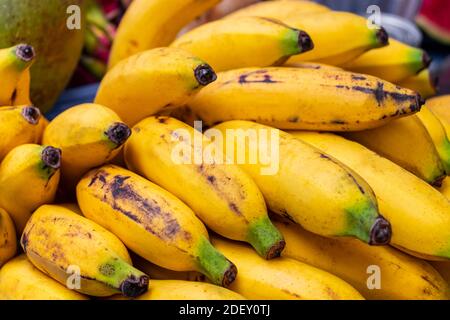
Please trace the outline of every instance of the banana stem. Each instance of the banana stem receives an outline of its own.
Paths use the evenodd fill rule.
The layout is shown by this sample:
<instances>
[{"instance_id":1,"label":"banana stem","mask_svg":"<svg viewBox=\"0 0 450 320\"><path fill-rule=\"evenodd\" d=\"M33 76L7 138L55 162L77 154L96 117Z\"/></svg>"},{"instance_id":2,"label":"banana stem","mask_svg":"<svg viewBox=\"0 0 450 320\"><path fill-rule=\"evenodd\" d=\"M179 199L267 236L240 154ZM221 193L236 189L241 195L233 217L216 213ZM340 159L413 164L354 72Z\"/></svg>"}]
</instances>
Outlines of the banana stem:
<instances>
[{"instance_id":1,"label":"banana stem","mask_svg":"<svg viewBox=\"0 0 450 320\"><path fill-rule=\"evenodd\" d=\"M258 253L261 256L268 260L275 258L280 256L285 246L285 242L282 234L278 230L272 223L267 216L251 224L249 228L248 241L255 249Z\"/></svg>"}]
</instances>

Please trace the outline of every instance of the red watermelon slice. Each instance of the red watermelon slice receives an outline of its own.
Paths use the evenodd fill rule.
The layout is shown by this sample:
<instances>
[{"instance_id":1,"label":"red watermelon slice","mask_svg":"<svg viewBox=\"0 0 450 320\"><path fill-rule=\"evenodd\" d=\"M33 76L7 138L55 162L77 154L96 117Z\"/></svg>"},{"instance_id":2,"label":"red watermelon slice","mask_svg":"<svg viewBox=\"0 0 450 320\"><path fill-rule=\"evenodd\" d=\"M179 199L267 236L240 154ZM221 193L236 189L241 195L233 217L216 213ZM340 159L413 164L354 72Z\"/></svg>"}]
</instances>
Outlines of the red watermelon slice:
<instances>
[{"instance_id":1,"label":"red watermelon slice","mask_svg":"<svg viewBox=\"0 0 450 320\"><path fill-rule=\"evenodd\" d=\"M419 14L417 18L417 22L424 30L427 34L442 43L450 45L450 1L446 0L423 0L423 4Z\"/></svg>"}]
</instances>

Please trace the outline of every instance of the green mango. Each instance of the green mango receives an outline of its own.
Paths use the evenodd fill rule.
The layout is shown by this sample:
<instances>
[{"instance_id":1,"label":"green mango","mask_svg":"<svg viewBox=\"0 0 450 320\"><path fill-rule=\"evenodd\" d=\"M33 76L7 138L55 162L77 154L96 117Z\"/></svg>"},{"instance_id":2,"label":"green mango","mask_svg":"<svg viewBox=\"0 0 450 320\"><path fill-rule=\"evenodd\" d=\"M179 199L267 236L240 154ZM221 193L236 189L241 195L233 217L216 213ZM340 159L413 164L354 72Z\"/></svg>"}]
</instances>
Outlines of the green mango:
<instances>
[{"instance_id":1,"label":"green mango","mask_svg":"<svg viewBox=\"0 0 450 320\"><path fill-rule=\"evenodd\" d=\"M85 11L86 0L0 0L0 48L9 47L19 43L26 43L32 45L36 52L36 61L31 68L31 101L44 112L49 111L70 80L80 58L84 40L85 22L83 15ZM71 5L78 5L81 20L80 29L73 29L68 27L68 22L75 22L74 11L68 10Z\"/></svg>"}]
</instances>

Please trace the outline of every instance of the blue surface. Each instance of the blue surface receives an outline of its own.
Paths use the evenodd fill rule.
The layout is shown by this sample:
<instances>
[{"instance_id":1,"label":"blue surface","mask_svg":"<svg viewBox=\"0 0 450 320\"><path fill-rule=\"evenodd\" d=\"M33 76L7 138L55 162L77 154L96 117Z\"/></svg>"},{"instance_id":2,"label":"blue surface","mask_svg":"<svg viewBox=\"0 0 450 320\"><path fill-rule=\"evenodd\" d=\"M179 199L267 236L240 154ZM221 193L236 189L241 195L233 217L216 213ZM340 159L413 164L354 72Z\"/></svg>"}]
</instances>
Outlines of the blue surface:
<instances>
[{"instance_id":1,"label":"blue surface","mask_svg":"<svg viewBox=\"0 0 450 320\"><path fill-rule=\"evenodd\" d=\"M94 84L76 88L67 90L63 93L52 110L45 115L50 121L60 113L75 105L92 102L94 100L99 84Z\"/></svg>"}]
</instances>

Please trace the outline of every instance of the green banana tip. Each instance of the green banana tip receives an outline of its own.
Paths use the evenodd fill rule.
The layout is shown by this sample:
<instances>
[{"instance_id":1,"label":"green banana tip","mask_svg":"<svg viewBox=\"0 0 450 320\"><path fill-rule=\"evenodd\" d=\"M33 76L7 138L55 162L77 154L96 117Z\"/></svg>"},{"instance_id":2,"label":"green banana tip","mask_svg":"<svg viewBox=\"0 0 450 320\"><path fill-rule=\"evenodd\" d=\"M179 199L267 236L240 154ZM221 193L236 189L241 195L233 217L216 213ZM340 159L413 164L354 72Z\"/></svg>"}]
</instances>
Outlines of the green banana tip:
<instances>
[{"instance_id":1,"label":"green banana tip","mask_svg":"<svg viewBox=\"0 0 450 320\"><path fill-rule=\"evenodd\" d=\"M149 281L149 277L145 275L139 276L141 277L136 277L133 275L123 281L120 285L120 290L124 296L133 298L138 296L144 293L148 290Z\"/></svg>"},{"instance_id":2,"label":"green banana tip","mask_svg":"<svg viewBox=\"0 0 450 320\"><path fill-rule=\"evenodd\" d=\"M375 220L375 221L370 231L369 245L385 245L389 244L392 236L392 230L390 222L386 220L383 216L379 215Z\"/></svg>"},{"instance_id":3,"label":"green banana tip","mask_svg":"<svg viewBox=\"0 0 450 320\"><path fill-rule=\"evenodd\" d=\"M29 62L35 58L35 51L33 47L33 46L26 44L20 44L16 46L16 50L15 52L17 57L21 60L25 62Z\"/></svg>"},{"instance_id":4,"label":"green banana tip","mask_svg":"<svg viewBox=\"0 0 450 320\"><path fill-rule=\"evenodd\" d=\"M280 240L271 247L268 251L265 258L267 260L269 260L280 257L282 252L284 249L286 245L286 244L285 240Z\"/></svg>"},{"instance_id":5,"label":"green banana tip","mask_svg":"<svg viewBox=\"0 0 450 320\"><path fill-rule=\"evenodd\" d=\"M228 268L225 272L223 277L222 284L223 287L228 287L235 281L237 274L237 267L231 262L230 261L230 265Z\"/></svg>"}]
</instances>

